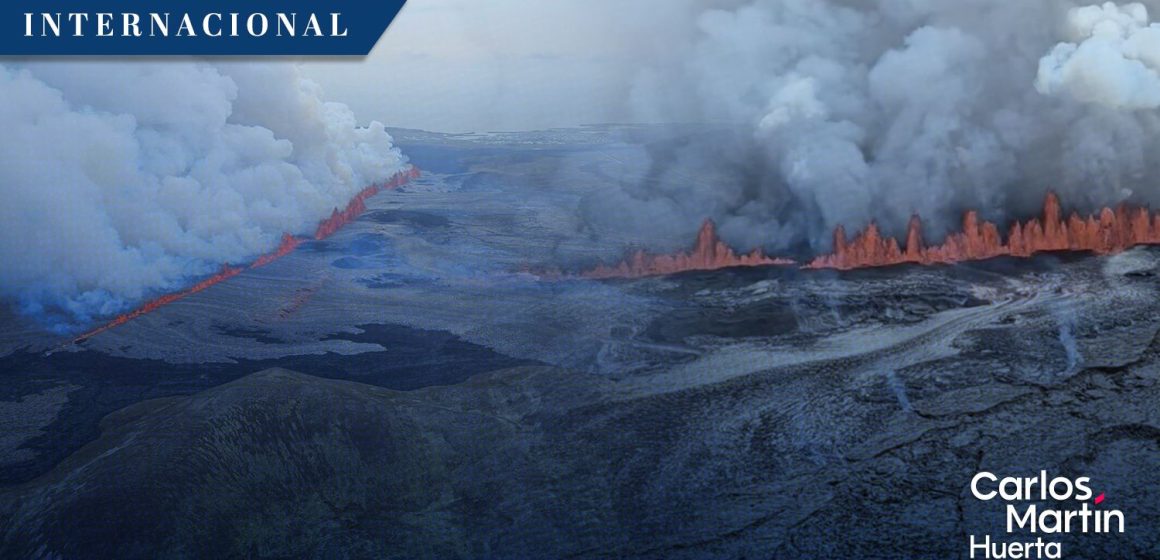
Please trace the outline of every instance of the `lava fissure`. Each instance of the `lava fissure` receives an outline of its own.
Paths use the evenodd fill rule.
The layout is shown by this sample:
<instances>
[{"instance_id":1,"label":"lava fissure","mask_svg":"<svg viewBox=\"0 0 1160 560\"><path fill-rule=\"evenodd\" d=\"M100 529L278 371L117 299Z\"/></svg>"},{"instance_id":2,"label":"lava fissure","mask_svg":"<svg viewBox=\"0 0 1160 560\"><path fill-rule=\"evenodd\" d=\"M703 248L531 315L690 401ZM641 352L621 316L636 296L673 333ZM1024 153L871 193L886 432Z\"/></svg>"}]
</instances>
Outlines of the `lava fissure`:
<instances>
[{"instance_id":1,"label":"lava fissure","mask_svg":"<svg viewBox=\"0 0 1160 560\"><path fill-rule=\"evenodd\" d=\"M307 239L284 233L278 246L274 251L261 255L247 265L239 266L225 265L221 271L185 289L160 296L129 312L120 315L103 325L73 339L72 343L79 343L188 296L195 294L240 274L244 271L266 266L296 250ZM312 239L320 240L325 239L356 219L366 210L366 200L382 191L396 189L420 175L420 170L415 165L397 173L384 183L368 186L353 197L343 210L335 209L329 218L322 220L315 231Z\"/></svg>"},{"instance_id":2,"label":"lava fissure","mask_svg":"<svg viewBox=\"0 0 1160 560\"><path fill-rule=\"evenodd\" d=\"M911 217L903 246L897 239L883 235L876 223L871 223L850 239L841 225L835 229L832 253L816 257L800 268L847 270L908 264L932 265L984 260L1001 256L1028 257L1041 252L1064 251L1112 254L1140 245L1160 244L1160 213L1153 214L1146 208L1121 205L1114 210L1107 208L1085 218L1074 212L1064 219L1059 198L1052 191L1045 196L1043 216L1023 222L1015 222L1008 229L1005 240L997 224L980 220L977 211L966 211L961 230L947 236L942 244L929 246L925 244L921 217ZM713 221L707 220L701 229L692 252L673 255L653 255L640 250L614 266L601 265L580 275L590 278L636 278L688 271L750 266L795 265L793 260L767 256L758 249L747 255L739 256L718 239Z\"/></svg>"},{"instance_id":3,"label":"lava fissure","mask_svg":"<svg viewBox=\"0 0 1160 560\"><path fill-rule=\"evenodd\" d=\"M634 278L663 275L686 271L704 271L735 267L747 267L796 264L794 260L769 257L760 249L755 249L748 254L738 255L718 237L714 221L706 220L699 231L695 245L690 252L671 255L655 255L639 250L612 268L602 264L581 275L585 277L598 279L617 278Z\"/></svg>"},{"instance_id":4,"label":"lava fissure","mask_svg":"<svg viewBox=\"0 0 1160 560\"><path fill-rule=\"evenodd\" d=\"M1114 210L1107 208L1085 218L1074 212L1064 219L1057 195L1049 192L1045 198L1043 216L1023 222L1016 222L1009 227L1005 242L994 222L980 221L976 211L965 213L961 231L948 235L941 245L926 246L923 240L921 219L916 215L910 220L905 247L901 249L895 239L882 237L876 225L872 224L849 241L841 227L834 232L834 252L814 259L805 267L816 269L827 268L845 270L906 264L947 264L988 259L1001 256L1029 257L1037 253L1057 251L1088 252L1099 254L1114 254L1139 245L1160 244L1160 214L1152 215L1147 208L1131 208L1123 204Z\"/></svg>"},{"instance_id":5,"label":"lava fissure","mask_svg":"<svg viewBox=\"0 0 1160 560\"><path fill-rule=\"evenodd\" d=\"M366 188L354 196L343 210L335 209L330 217L322 221L318 226L314 235L315 240L322 240L332 235L366 211L366 200L384 190L393 190L419 176L420 172L417 167L412 167L407 170L396 174L384 184L373 185Z\"/></svg>"}]
</instances>

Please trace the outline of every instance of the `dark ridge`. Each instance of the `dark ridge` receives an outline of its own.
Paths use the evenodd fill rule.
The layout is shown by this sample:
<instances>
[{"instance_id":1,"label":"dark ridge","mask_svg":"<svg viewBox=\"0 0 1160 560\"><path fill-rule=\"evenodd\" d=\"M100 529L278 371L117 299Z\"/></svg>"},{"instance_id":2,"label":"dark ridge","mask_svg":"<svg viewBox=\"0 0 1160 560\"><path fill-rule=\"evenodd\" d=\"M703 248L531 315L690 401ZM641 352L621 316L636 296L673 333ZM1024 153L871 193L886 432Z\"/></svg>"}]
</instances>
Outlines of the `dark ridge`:
<instances>
[{"instance_id":1,"label":"dark ridge","mask_svg":"<svg viewBox=\"0 0 1160 560\"><path fill-rule=\"evenodd\" d=\"M57 352L47 357L40 353L18 352L0 359L0 399L13 399L46 388L46 384L67 383L78 386L46 432L22 445L36 453L35 459L0 467L0 486L24 482L43 474L65 457L98 436L97 426L102 417L114 411L144 400L196 393L263 369L282 367L325 378L344 379L397 390L413 390L428 386L457 384L477 374L535 363L511 358L444 332L419 330L397 325L362 325L360 334L336 334L328 339L380 344L387 350L353 355L327 354L292 356L269 360L238 360L234 363L181 364L110 356L93 351ZM262 340L271 339L268 333L233 330L226 334Z\"/></svg>"}]
</instances>

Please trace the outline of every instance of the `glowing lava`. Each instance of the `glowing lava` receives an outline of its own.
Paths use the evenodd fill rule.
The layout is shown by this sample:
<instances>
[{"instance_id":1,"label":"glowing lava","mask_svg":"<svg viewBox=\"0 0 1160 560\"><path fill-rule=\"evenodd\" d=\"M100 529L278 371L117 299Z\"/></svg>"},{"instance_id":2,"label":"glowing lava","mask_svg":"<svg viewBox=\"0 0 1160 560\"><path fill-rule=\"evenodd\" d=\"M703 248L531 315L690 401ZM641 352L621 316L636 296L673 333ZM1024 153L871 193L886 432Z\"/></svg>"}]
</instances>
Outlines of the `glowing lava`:
<instances>
[{"instance_id":1,"label":"glowing lava","mask_svg":"<svg viewBox=\"0 0 1160 560\"><path fill-rule=\"evenodd\" d=\"M946 264L987 259L1000 256L1027 257L1040 252L1057 251L1093 252L1097 254L1112 254L1139 245L1160 244L1160 215L1153 216L1146 208L1131 208L1122 205L1115 210L1104 208L1097 214L1083 218L1073 212L1066 220L1062 216L1060 202L1055 193L1048 193L1045 199L1043 217L1011 225L1005 243L996 224L980 220L974 210L965 214L961 231L948 236L942 244L928 247L923 242L921 220L916 216L910 220L905 247L901 249L896 239L882 237L876 225L872 224L849 241L841 227L834 232L834 253L818 257L808 264L808 268L830 268L844 270L909 263L922 264Z\"/></svg>"},{"instance_id":2,"label":"glowing lava","mask_svg":"<svg viewBox=\"0 0 1160 560\"><path fill-rule=\"evenodd\" d=\"M267 265L296 250L302 244L302 240L289 234L284 233L278 247L272 252L259 256L248 268L255 269Z\"/></svg>"},{"instance_id":3,"label":"glowing lava","mask_svg":"<svg viewBox=\"0 0 1160 560\"><path fill-rule=\"evenodd\" d=\"M384 184L369 186L355 195L343 210L335 209L330 217L322 221L318 226L314 236L317 241L329 237L362 214L367 209L364 201L384 190L392 190L419 176L420 172L417 167L412 167L406 171L397 174Z\"/></svg>"},{"instance_id":4,"label":"glowing lava","mask_svg":"<svg viewBox=\"0 0 1160 560\"><path fill-rule=\"evenodd\" d=\"M1046 195L1042 217L1012 224L1004 238L995 224L979 219L976 211L965 213L961 231L951 234L939 245L927 246L923 238L921 218L912 216L903 246L894 238L884 236L874 222L850 239L840 225L834 232L834 253L817 257L801 268L846 270L907 264L933 265L983 260L1001 256L1028 257L1037 253L1053 251L1092 252L1098 254L1112 254L1140 245L1160 245L1160 213L1152 214L1145 208L1132 208L1122 205L1116 209L1104 208L1096 214L1083 217L1074 212L1064 219L1058 197L1050 192ZM639 251L614 267L602 265L581 275L590 278L635 278L697 270L710 270L742 266L791 265L795 261L767 256L758 250L740 257L718 239L713 222L705 221L692 252L673 255L653 255Z\"/></svg>"},{"instance_id":5,"label":"glowing lava","mask_svg":"<svg viewBox=\"0 0 1160 560\"><path fill-rule=\"evenodd\" d=\"M653 255L639 250L612 268L602 264L591 270L583 273L584 277L599 279L618 278L636 278L669 274L686 271L704 271L735 267L747 267L796 264L794 260L767 257L761 249L756 249L748 254L739 256L717 236L715 224L710 220L706 220L699 231L696 242L691 252L672 255Z\"/></svg>"},{"instance_id":6,"label":"glowing lava","mask_svg":"<svg viewBox=\"0 0 1160 560\"><path fill-rule=\"evenodd\" d=\"M214 285L240 274L245 268L226 266L218 273L197 283L190 287L180 291L161 296L130 312L118 316L107 324L86 333L73 340L74 343L78 343L109 330L124 324L130 321L190 295L200 292Z\"/></svg>"},{"instance_id":7,"label":"glowing lava","mask_svg":"<svg viewBox=\"0 0 1160 560\"><path fill-rule=\"evenodd\" d=\"M269 264L295 251L305 240L287 233L282 236L279 246L273 251L260 256L246 266L225 266L220 272L201 281L186 289L161 296L132 311L118 316L106 324L76 337L72 342L79 343L190 295L195 294L235 276L248 269L255 269ZM335 209L331 216L319 223L313 238L320 240L330 236L346 225L353 221L366 210L366 200L384 190L395 189L420 176L420 170L413 166L405 170L397 173L384 183L369 186L361 191L341 210Z\"/></svg>"}]
</instances>

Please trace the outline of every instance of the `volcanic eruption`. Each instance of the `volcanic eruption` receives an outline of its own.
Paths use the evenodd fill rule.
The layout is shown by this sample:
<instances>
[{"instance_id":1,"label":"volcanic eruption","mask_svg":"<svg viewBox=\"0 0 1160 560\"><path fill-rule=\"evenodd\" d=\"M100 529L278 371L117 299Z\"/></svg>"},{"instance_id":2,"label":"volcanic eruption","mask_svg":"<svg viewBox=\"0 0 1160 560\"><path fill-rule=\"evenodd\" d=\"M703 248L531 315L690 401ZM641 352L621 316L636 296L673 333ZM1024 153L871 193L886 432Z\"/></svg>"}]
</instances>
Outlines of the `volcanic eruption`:
<instances>
[{"instance_id":1,"label":"volcanic eruption","mask_svg":"<svg viewBox=\"0 0 1160 560\"><path fill-rule=\"evenodd\" d=\"M843 226L838 226L833 234L833 252L815 257L801 268L847 270L908 264L932 265L984 260L1001 256L1026 257L1043 252L1062 251L1113 254L1136 246L1160 244L1160 212L1152 213L1146 208L1121 205L1113 209L1106 207L1084 218L1074 211L1064 219L1060 200L1054 192L1047 192L1041 217L1011 224L1004 239L997 224L979 218L978 212L971 210L964 214L961 230L948 235L941 244L929 246L924 242L921 216L911 217L904 242L883 235L877 224L872 222L850 240ZM734 267L795 264L793 260L766 256L759 248L742 257L717 238L713 221L705 221L692 252L672 255L654 255L638 251L615 266L600 265L581 275L590 278L635 278L698 270L711 270Z\"/></svg>"},{"instance_id":2,"label":"volcanic eruption","mask_svg":"<svg viewBox=\"0 0 1160 560\"><path fill-rule=\"evenodd\" d=\"M807 2L696 2L702 9L677 61L652 63L632 86L633 106L642 122L707 123L673 129L674 139L650 143L639 151L648 159L638 167L623 166L623 179L586 194L581 208L586 226L601 234L663 246L699 218L710 217L738 248L762 247L772 255L808 254L807 267L843 269L903 263L934 264L1062 250L1105 253L1156 240L1155 224L1146 210L1115 206L1121 200L1159 208L1160 144L1160 57L1155 56L1160 34L1155 2L1083 2L982 0L972 3L822 0ZM589 272L596 276L636 276L676 269L702 269L642 253ZM1051 187L1061 199L1047 201L1044 216L1031 222L1026 186ZM1082 217L1059 211L1059 200L1080 209Z\"/></svg>"},{"instance_id":3,"label":"volcanic eruption","mask_svg":"<svg viewBox=\"0 0 1160 560\"><path fill-rule=\"evenodd\" d=\"M321 240L329 237L362 214L366 209L365 201L371 197L385 190L393 190L405 184L414 178L418 178L421 172L418 167L412 166L408 169L396 174L383 184L378 184L367 187L355 195L343 210L335 209L330 217L322 221L318 226L314 235L315 240Z\"/></svg>"},{"instance_id":4,"label":"volcanic eruption","mask_svg":"<svg viewBox=\"0 0 1160 560\"><path fill-rule=\"evenodd\" d=\"M639 250L615 266L610 267L602 264L582 274L586 277L598 279L607 278L635 278L670 274L684 271L711 270L735 267L746 267L795 264L794 260L768 257L760 248L752 250L749 254L739 255L718 238L715 223L707 219L699 230L696 242L690 252L670 255L655 255Z\"/></svg>"},{"instance_id":5,"label":"volcanic eruption","mask_svg":"<svg viewBox=\"0 0 1160 560\"><path fill-rule=\"evenodd\" d=\"M221 271L185 289L160 296L129 312L122 314L105 324L73 339L73 343L79 343L188 296L198 293L229 279L249 269L255 269L270 264L294 251L304 242L303 238L284 233L278 246L275 250L260 256L247 265L239 266L225 265ZM335 208L330 217L320 222L313 236L317 240L325 239L359 217L366 209L365 200L385 190L393 190L420 176L420 170L414 165L394 175L384 183L368 186L354 196L350 202L341 210Z\"/></svg>"},{"instance_id":6,"label":"volcanic eruption","mask_svg":"<svg viewBox=\"0 0 1160 560\"><path fill-rule=\"evenodd\" d=\"M1074 211L1064 220L1059 199L1053 191L1046 194L1042 217L1011 225L1005 240L1001 237L999 227L988 221L980 221L977 211L965 212L961 231L948 235L941 245L925 246L922 234L921 217L915 216L910 220L904 249L894 238L883 238L873 222L851 240L847 240L845 231L840 227L834 232L834 253L816 258L805 266L812 268L850 269L911 263L929 265L983 260L1000 256L1028 257L1036 253L1055 251L1090 252L1098 254L1117 253L1137 245L1160 244L1160 214L1153 215L1145 208L1131 208L1122 204L1114 210L1106 207L1084 218Z\"/></svg>"}]
</instances>

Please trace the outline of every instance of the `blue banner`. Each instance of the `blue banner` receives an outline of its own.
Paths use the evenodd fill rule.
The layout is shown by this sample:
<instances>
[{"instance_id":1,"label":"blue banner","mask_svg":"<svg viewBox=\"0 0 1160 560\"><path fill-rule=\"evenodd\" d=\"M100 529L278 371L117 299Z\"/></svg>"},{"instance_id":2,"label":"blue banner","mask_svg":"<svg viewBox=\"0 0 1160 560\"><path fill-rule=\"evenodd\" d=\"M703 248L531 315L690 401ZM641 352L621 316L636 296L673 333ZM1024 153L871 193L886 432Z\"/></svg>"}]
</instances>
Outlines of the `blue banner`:
<instances>
[{"instance_id":1,"label":"blue banner","mask_svg":"<svg viewBox=\"0 0 1160 560\"><path fill-rule=\"evenodd\" d=\"M0 8L0 56L66 55L255 55L332 56L368 54L407 0L286 0L282 1L210 0L6 0Z\"/></svg>"}]
</instances>

